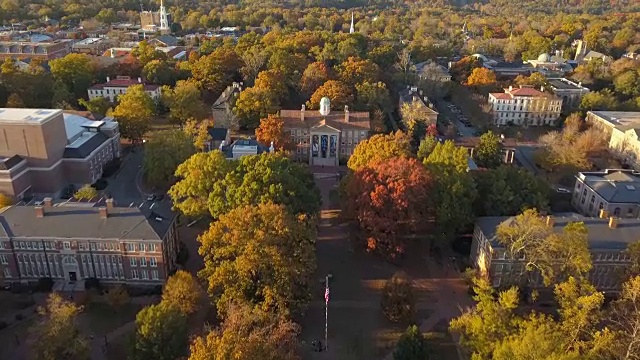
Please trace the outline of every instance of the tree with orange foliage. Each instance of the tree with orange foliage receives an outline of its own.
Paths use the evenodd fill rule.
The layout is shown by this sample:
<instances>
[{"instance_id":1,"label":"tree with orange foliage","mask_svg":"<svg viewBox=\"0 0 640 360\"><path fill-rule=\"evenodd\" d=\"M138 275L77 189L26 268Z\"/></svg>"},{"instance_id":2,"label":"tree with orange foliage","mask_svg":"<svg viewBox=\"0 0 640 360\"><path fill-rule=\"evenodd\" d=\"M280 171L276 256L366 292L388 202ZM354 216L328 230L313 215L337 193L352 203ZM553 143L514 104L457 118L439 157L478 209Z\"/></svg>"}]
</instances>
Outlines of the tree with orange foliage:
<instances>
[{"instance_id":1,"label":"tree with orange foliage","mask_svg":"<svg viewBox=\"0 0 640 360\"><path fill-rule=\"evenodd\" d=\"M323 97L328 97L331 101L331 108L337 110L343 109L345 105L350 105L353 103L354 99L353 89L341 81L334 80L330 80L326 82L315 91L311 97L308 105L310 109L318 109L320 101Z\"/></svg>"},{"instance_id":2,"label":"tree with orange foliage","mask_svg":"<svg viewBox=\"0 0 640 360\"><path fill-rule=\"evenodd\" d=\"M278 116L274 114L270 114L265 118L261 118L259 127L255 131L256 140L268 146L273 140L275 149L280 150L290 149L290 139L287 135L284 128L284 121Z\"/></svg>"},{"instance_id":3,"label":"tree with orange foliage","mask_svg":"<svg viewBox=\"0 0 640 360\"><path fill-rule=\"evenodd\" d=\"M302 76L301 83L301 89L306 96L309 96L315 92L320 86L333 77L333 74L330 67L323 62L315 62L308 65L304 72Z\"/></svg>"},{"instance_id":4,"label":"tree with orange foliage","mask_svg":"<svg viewBox=\"0 0 640 360\"><path fill-rule=\"evenodd\" d=\"M378 252L392 259L396 258L404 253L407 244L406 235L417 229L419 224L425 221L432 212L430 197L433 181L431 176L422 164L416 160L403 157L398 157L375 163L369 167L365 167L355 172L346 186L347 198L352 201L346 206L349 215L357 219L364 234L368 250Z\"/></svg>"},{"instance_id":5,"label":"tree with orange foliage","mask_svg":"<svg viewBox=\"0 0 640 360\"><path fill-rule=\"evenodd\" d=\"M496 76L493 71L483 67L473 69L471 74L467 80L467 85L472 86L491 86L496 84Z\"/></svg>"}]
</instances>

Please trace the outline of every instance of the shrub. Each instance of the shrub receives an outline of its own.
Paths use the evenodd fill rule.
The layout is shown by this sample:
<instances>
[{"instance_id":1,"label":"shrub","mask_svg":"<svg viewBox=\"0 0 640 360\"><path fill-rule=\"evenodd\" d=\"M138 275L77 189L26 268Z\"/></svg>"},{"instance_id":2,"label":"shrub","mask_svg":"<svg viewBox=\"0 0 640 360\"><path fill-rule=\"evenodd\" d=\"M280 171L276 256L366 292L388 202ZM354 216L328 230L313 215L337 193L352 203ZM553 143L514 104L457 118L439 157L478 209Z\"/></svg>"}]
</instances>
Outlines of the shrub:
<instances>
[{"instance_id":1,"label":"shrub","mask_svg":"<svg viewBox=\"0 0 640 360\"><path fill-rule=\"evenodd\" d=\"M100 289L100 280L94 277L90 277L85 280L85 290L94 289Z\"/></svg>"},{"instance_id":2,"label":"shrub","mask_svg":"<svg viewBox=\"0 0 640 360\"><path fill-rule=\"evenodd\" d=\"M415 302L412 283L410 279L404 274L395 274L392 278L387 281L384 287L382 300L381 304L383 312L388 319L394 322L405 322L411 320L414 314L415 308Z\"/></svg>"},{"instance_id":3,"label":"shrub","mask_svg":"<svg viewBox=\"0 0 640 360\"><path fill-rule=\"evenodd\" d=\"M401 336L393 353L393 360L425 360L429 359L429 353L426 341L424 337L416 325L414 325L407 328L404 334Z\"/></svg>"},{"instance_id":4,"label":"shrub","mask_svg":"<svg viewBox=\"0 0 640 360\"><path fill-rule=\"evenodd\" d=\"M124 285L119 285L112 288L111 287L105 297L107 302L110 306L116 310L120 309L130 301L128 292Z\"/></svg>"},{"instance_id":5,"label":"shrub","mask_svg":"<svg viewBox=\"0 0 640 360\"><path fill-rule=\"evenodd\" d=\"M12 205L13 203L13 199L9 196L3 193L0 193L0 208L6 207Z\"/></svg>"},{"instance_id":6,"label":"shrub","mask_svg":"<svg viewBox=\"0 0 640 360\"><path fill-rule=\"evenodd\" d=\"M85 185L77 191L74 195L75 198L79 200L86 199L86 200L90 200L97 196L98 194L96 189L91 186L87 185Z\"/></svg>"},{"instance_id":7,"label":"shrub","mask_svg":"<svg viewBox=\"0 0 640 360\"><path fill-rule=\"evenodd\" d=\"M38 279L38 282L36 287L36 291L41 292L51 292L52 288L53 288L54 282L52 278L50 277L43 277Z\"/></svg>"}]
</instances>

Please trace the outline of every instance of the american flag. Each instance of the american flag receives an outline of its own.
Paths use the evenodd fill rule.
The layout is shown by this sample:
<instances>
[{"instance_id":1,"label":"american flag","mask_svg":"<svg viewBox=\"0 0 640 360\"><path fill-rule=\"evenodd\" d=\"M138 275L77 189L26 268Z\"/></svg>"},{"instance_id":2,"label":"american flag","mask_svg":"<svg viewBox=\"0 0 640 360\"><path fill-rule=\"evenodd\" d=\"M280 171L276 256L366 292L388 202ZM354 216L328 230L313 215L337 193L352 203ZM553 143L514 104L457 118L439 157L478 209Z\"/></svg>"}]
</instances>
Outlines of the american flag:
<instances>
[{"instance_id":1,"label":"american flag","mask_svg":"<svg viewBox=\"0 0 640 360\"><path fill-rule=\"evenodd\" d=\"M325 295L324 293L325 301L327 304L329 300L330 289L329 291L328 281L325 288Z\"/></svg>"}]
</instances>

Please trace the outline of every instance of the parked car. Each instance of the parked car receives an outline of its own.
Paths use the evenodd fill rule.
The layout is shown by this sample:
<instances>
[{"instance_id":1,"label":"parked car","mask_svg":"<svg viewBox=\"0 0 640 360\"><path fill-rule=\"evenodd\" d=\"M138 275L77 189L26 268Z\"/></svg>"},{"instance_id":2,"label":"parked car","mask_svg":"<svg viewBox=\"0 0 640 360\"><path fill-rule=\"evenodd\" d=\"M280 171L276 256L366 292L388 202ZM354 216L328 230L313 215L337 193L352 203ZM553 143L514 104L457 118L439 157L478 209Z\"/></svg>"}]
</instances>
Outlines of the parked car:
<instances>
[{"instance_id":1,"label":"parked car","mask_svg":"<svg viewBox=\"0 0 640 360\"><path fill-rule=\"evenodd\" d=\"M156 195L154 194L150 194L149 196L148 194L147 201L154 201L156 199Z\"/></svg>"},{"instance_id":2,"label":"parked car","mask_svg":"<svg viewBox=\"0 0 640 360\"><path fill-rule=\"evenodd\" d=\"M562 187L558 187L556 190L557 193L567 194L571 194L571 191L568 189Z\"/></svg>"}]
</instances>

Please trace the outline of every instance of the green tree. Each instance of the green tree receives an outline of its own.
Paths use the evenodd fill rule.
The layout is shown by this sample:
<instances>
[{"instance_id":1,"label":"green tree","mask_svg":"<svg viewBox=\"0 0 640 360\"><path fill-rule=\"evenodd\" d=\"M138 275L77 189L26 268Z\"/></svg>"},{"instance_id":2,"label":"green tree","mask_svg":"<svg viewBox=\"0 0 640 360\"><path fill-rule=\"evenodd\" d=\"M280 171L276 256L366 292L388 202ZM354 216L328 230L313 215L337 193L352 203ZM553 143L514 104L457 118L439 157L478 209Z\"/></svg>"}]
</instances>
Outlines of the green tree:
<instances>
[{"instance_id":1,"label":"green tree","mask_svg":"<svg viewBox=\"0 0 640 360\"><path fill-rule=\"evenodd\" d=\"M111 103L105 98L101 97L97 97L90 100L80 99L78 100L79 104L85 107L91 113L100 117L104 117L108 111L111 107Z\"/></svg>"},{"instance_id":2,"label":"green tree","mask_svg":"<svg viewBox=\"0 0 640 360\"><path fill-rule=\"evenodd\" d=\"M355 84L357 96L356 94L356 109L371 111L378 109L385 111L390 111L392 102L389 91L383 82L372 83L366 82Z\"/></svg>"},{"instance_id":3,"label":"green tree","mask_svg":"<svg viewBox=\"0 0 640 360\"><path fill-rule=\"evenodd\" d=\"M239 123L242 128L249 129L256 129L259 125L260 119L274 113L279 109L278 100L273 97L273 94L263 88L251 87L241 92L235 104L234 113L239 119Z\"/></svg>"},{"instance_id":4,"label":"green tree","mask_svg":"<svg viewBox=\"0 0 640 360\"><path fill-rule=\"evenodd\" d=\"M473 203L477 196L477 192L473 180L468 172L467 151L463 148L457 148L453 142L448 140L444 143L438 143L432 152L423 162L435 180L434 196L433 200L436 207L436 223L440 232L443 236L442 240L446 240L472 222L474 217L473 208Z\"/></svg>"},{"instance_id":5,"label":"green tree","mask_svg":"<svg viewBox=\"0 0 640 360\"><path fill-rule=\"evenodd\" d=\"M98 194L97 190L89 185L84 185L84 186L77 190L75 194L74 195L75 198L79 200L90 200L98 196Z\"/></svg>"},{"instance_id":6,"label":"green tree","mask_svg":"<svg viewBox=\"0 0 640 360\"><path fill-rule=\"evenodd\" d=\"M474 149L474 159L478 166L485 168L495 169L503 163L502 158L502 146L500 137L492 132L490 131L481 135L480 137L478 146Z\"/></svg>"},{"instance_id":7,"label":"green tree","mask_svg":"<svg viewBox=\"0 0 640 360\"><path fill-rule=\"evenodd\" d=\"M20 96L20 95L16 93L13 93L7 98L6 107L11 108L23 108L25 107L24 102Z\"/></svg>"},{"instance_id":8,"label":"green tree","mask_svg":"<svg viewBox=\"0 0 640 360\"><path fill-rule=\"evenodd\" d=\"M640 66L638 70L628 70L617 76L614 80L614 85L617 92L633 97L640 96Z\"/></svg>"},{"instance_id":9,"label":"green tree","mask_svg":"<svg viewBox=\"0 0 640 360\"><path fill-rule=\"evenodd\" d=\"M580 104L580 108L582 111L601 110L613 110L619 105L616 98L612 91L608 89L604 89L604 90L593 92L588 93L583 96Z\"/></svg>"},{"instance_id":10,"label":"green tree","mask_svg":"<svg viewBox=\"0 0 640 360\"><path fill-rule=\"evenodd\" d=\"M197 153L193 155L184 162L180 164L175 172L175 176L180 179L169 189L168 193L173 201L174 207L186 216L195 217L207 215L209 213L207 203L210 195L214 190L214 185L221 181L237 166L237 162L233 160L227 160L224 154L218 150L213 151Z\"/></svg>"},{"instance_id":11,"label":"green tree","mask_svg":"<svg viewBox=\"0 0 640 360\"><path fill-rule=\"evenodd\" d=\"M221 181L216 182L211 193L208 198L208 205L211 216L217 218L232 209L244 205L256 205L262 203L271 202L284 205L293 214L302 214L313 216L318 213L320 206L320 195L314 181L312 173L306 165L297 163L281 153L267 153L262 155L252 156L245 156L239 159L237 166Z\"/></svg>"},{"instance_id":12,"label":"green tree","mask_svg":"<svg viewBox=\"0 0 640 360\"><path fill-rule=\"evenodd\" d=\"M196 338L191 345L191 354L188 360L216 360L231 359L300 360L300 344L297 337L300 331L299 326L293 322L268 312L245 305L231 305L228 310L221 327L208 333L207 335Z\"/></svg>"},{"instance_id":13,"label":"green tree","mask_svg":"<svg viewBox=\"0 0 640 360\"><path fill-rule=\"evenodd\" d=\"M214 126L214 121L206 119L199 122L190 118L184 125L183 129L187 134L193 138L193 143L195 148L199 151L205 151L210 143L212 139L211 135L209 133L209 129Z\"/></svg>"},{"instance_id":14,"label":"green tree","mask_svg":"<svg viewBox=\"0 0 640 360\"><path fill-rule=\"evenodd\" d=\"M160 304L147 306L138 313L136 317L136 326L135 345L133 354L133 358L137 360L157 359L162 360L173 360L185 355L188 343L188 334L186 317L181 313L179 309L161 302Z\"/></svg>"},{"instance_id":15,"label":"green tree","mask_svg":"<svg viewBox=\"0 0 640 360\"><path fill-rule=\"evenodd\" d=\"M418 149L417 153L417 157L419 161L424 162L433 151L437 145L438 141L434 136L426 136L422 141L421 139Z\"/></svg>"},{"instance_id":16,"label":"green tree","mask_svg":"<svg viewBox=\"0 0 640 360\"><path fill-rule=\"evenodd\" d=\"M177 82L176 86L172 89L166 88L163 91L163 95L162 99L164 104L169 108L169 115L173 122L183 124L189 119L202 120L207 116L209 112L201 98L201 94L195 82L191 81L184 81L182 80Z\"/></svg>"},{"instance_id":17,"label":"green tree","mask_svg":"<svg viewBox=\"0 0 640 360\"><path fill-rule=\"evenodd\" d=\"M510 222L505 222L499 225L496 231L497 240L506 247L508 257L519 258L524 254L526 271L539 271L545 285L549 285L555 283L557 279L567 276L571 276L581 279L590 271L592 266L591 257L588 246L588 236L586 226L581 222L569 223L559 232L554 232L552 227L548 225L535 209L530 209L517 216Z\"/></svg>"},{"instance_id":18,"label":"green tree","mask_svg":"<svg viewBox=\"0 0 640 360\"><path fill-rule=\"evenodd\" d=\"M149 94L145 93L143 85L135 85L129 87L125 94L118 96L119 103L113 111L112 114L119 124L121 134L125 138L129 139L134 142L141 140L150 127L150 121L154 113L155 104Z\"/></svg>"},{"instance_id":19,"label":"green tree","mask_svg":"<svg viewBox=\"0 0 640 360\"><path fill-rule=\"evenodd\" d=\"M480 216L509 216L516 215L525 210L533 208L542 209L548 208L549 204L549 188L548 184L531 173L521 168L509 166L501 166L496 169L478 172L474 174L474 179L476 184L478 197L476 198L475 213Z\"/></svg>"},{"instance_id":20,"label":"green tree","mask_svg":"<svg viewBox=\"0 0 640 360\"><path fill-rule=\"evenodd\" d=\"M86 98L87 94L87 89L94 80L96 67L92 59L87 55L83 54L71 53L61 58L52 60L48 63L52 74L55 80L60 82L65 85L68 91L74 94L73 99Z\"/></svg>"},{"instance_id":21,"label":"green tree","mask_svg":"<svg viewBox=\"0 0 640 360\"><path fill-rule=\"evenodd\" d=\"M110 25L118 20L117 15L114 9L112 8L104 8L100 10L98 14L96 14L95 19L106 25Z\"/></svg>"},{"instance_id":22,"label":"green tree","mask_svg":"<svg viewBox=\"0 0 640 360\"><path fill-rule=\"evenodd\" d=\"M133 49L132 54L140 63L143 67L147 65L150 61L157 60L166 61L167 57L165 53L159 50L156 50L156 48L148 43L146 40L143 40Z\"/></svg>"},{"instance_id":23,"label":"green tree","mask_svg":"<svg viewBox=\"0 0 640 360\"><path fill-rule=\"evenodd\" d=\"M393 360L427 360L430 358L428 345L425 338L416 325L413 325L408 327L399 340L393 353Z\"/></svg>"},{"instance_id":24,"label":"green tree","mask_svg":"<svg viewBox=\"0 0 640 360\"><path fill-rule=\"evenodd\" d=\"M199 310L199 308L203 301L203 295L202 290L196 279L188 272L183 270L179 270L167 280L162 293L162 302L177 309L186 316L189 316Z\"/></svg>"},{"instance_id":25,"label":"green tree","mask_svg":"<svg viewBox=\"0 0 640 360\"><path fill-rule=\"evenodd\" d=\"M217 221L212 223L208 231L199 236L198 241L202 244L199 250L200 255L204 258L205 268L198 273L202 279L208 283L208 291L215 302L220 314L224 314L228 305L235 301L248 304L256 308L287 316L299 313L306 305L310 299L310 289L316 264L314 244L315 238L315 228L303 219L290 215L284 206L266 203L255 205L239 206L220 216Z\"/></svg>"},{"instance_id":26,"label":"green tree","mask_svg":"<svg viewBox=\"0 0 640 360\"><path fill-rule=\"evenodd\" d=\"M397 132L394 134L377 134L368 139L361 141L356 147L348 162L347 166L354 171L367 167L376 162L380 162L389 159L399 157L411 157L410 139L403 132Z\"/></svg>"},{"instance_id":27,"label":"green tree","mask_svg":"<svg viewBox=\"0 0 640 360\"><path fill-rule=\"evenodd\" d=\"M610 353L614 359L626 359L630 360L636 358L640 351L640 276L636 276L631 278L623 285L621 294L618 300L613 303L609 311L608 318L610 322L616 341L611 343Z\"/></svg>"},{"instance_id":28,"label":"green tree","mask_svg":"<svg viewBox=\"0 0 640 360\"><path fill-rule=\"evenodd\" d=\"M176 129L166 130L155 132L146 145L144 154L143 171L147 182L155 187L165 188L172 184L175 179L173 175L180 164L190 158L195 152L192 138L182 130Z\"/></svg>"},{"instance_id":29,"label":"green tree","mask_svg":"<svg viewBox=\"0 0 640 360\"><path fill-rule=\"evenodd\" d=\"M55 360L59 359L82 360L86 360L90 359L90 345L80 331L78 323L78 315L82 312L82 308L71 302L64 300L58 293L51 293L48 298L46 305L37 309L40 317L37 323L30 329L33 342L31 343L31 347L33 359L40 360Z\"/></svg>"},{"instance_id":30,"label":"green tree","mask_svg":"<svg viewBox=\"0 0 640 360\"><path fill-rule=\"evenodd\" d=\"M175 68L171 67L165 60L152 60L145 64L142 70L142 74L145 79L152 83L162 85L171 86L175 85L176 81L177 74Z\"/></svg>"}]
</instances>

